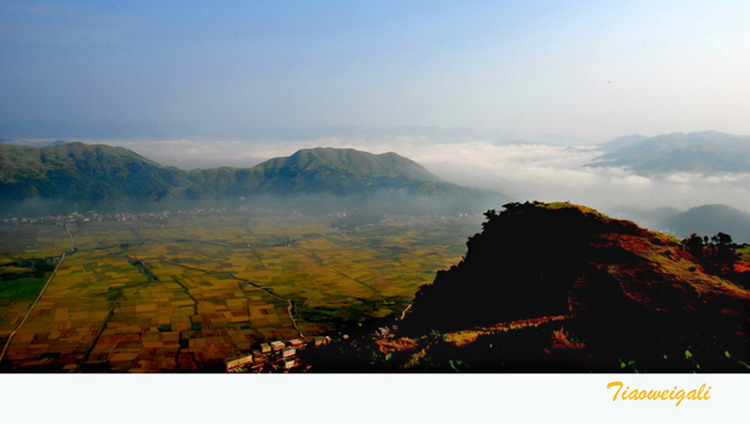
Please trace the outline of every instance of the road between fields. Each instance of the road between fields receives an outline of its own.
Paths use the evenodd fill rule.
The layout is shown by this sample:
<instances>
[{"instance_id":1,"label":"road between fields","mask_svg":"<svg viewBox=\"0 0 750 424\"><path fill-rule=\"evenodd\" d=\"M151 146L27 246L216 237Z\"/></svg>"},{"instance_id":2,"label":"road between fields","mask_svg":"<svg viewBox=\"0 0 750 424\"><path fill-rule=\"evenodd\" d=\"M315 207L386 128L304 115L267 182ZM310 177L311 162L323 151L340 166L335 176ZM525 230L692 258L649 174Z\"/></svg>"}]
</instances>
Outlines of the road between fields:
<instances>
[{"instance_id":1,"label":"road between fields","mask_svg":"<svg viewBox=\"0 0 750 424\"><path fill-rule=\"evenodd\" d=\"M57 263L52 273L47 280L34 301L30 306L24 317L17 327L10 333L1 353L0 354L0 363L2 362L14 336L18 332L28 319L37 304L47 289L51 282L67 255L75 251L75 241L67 223L65 228L70 239L71 247L65 251L63 253Z\"/></svg>"}]
</instances>

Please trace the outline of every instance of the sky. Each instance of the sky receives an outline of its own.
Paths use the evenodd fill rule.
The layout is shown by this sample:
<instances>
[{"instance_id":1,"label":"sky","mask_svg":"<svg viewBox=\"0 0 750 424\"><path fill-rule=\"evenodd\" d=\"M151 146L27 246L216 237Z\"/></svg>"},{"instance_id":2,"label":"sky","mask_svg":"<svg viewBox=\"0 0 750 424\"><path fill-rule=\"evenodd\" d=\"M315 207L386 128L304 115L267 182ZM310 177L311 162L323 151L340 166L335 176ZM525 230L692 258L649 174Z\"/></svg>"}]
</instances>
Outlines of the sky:
<instances>
[{"instance_id":1,"label":"sky","mask_svg":"<svg viewBox=\"0 0 750 424\"><path fill-rule=\"evenodd\" d=\"M750 3L743 1L491 1L281 1L47 1L0 0L0 126L32 120L77 128L98 127L125 138L134 126L163 135L176 131L184 137L237 136L256 128L312 128L341 125L380 128L416 125L447 127L494 128L521 134L567 134L589 141L604 141L622 135L637 133L651 136L678 131L714 130L750 135L750 82Z\"/></svg>"}]
</instances>

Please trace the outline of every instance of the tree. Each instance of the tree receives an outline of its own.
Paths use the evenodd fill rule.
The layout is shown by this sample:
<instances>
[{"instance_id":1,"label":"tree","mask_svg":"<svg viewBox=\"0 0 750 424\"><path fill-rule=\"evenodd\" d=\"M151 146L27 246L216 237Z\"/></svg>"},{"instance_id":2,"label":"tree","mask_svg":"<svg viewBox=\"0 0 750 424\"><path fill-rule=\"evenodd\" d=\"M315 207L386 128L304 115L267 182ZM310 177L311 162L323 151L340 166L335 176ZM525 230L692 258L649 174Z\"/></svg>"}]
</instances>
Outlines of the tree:
<instances>
[{"instance_id":1,"label":"tree","mask_svg":"<svg viewBox=\"0 0 750 424\"><path fill-rule=\"evenodd\" d=\"M739 254L736 251L737 246L733 243L731 236L727 234L719 232L715 236L711 237L711 242L708 246L707 253L707 261L715 274L727 278L731 278L734 274L734 266L740 258Z\"/></svg>"},{"instance_id":2,"label":"tree","mask_svg":"<svg viewBox=\"0 0 750 424\"><path fill-rule=\"evenodd\" d=\"M687 238L682 241L689 253L690 253L696 258L700 260L703 258L703 253L705 246L704 239L696 234L694 233Z\"/></svg>"},{"instance_id":3,"label":"tree","mask_svg":"<svg viewBox=\"0 0 750 424\"><path fill-rule=\"evenodd\" d=\"M736 250L737 246L733 241L731 236L725 233L720 232L710 238L706 236L702 238L694 234L682 241L686 248L704 267L707 272L729 279L734 279L736 276L734 269L735 264L739 261L740 257Z\"/></svg>"}]
</instances>

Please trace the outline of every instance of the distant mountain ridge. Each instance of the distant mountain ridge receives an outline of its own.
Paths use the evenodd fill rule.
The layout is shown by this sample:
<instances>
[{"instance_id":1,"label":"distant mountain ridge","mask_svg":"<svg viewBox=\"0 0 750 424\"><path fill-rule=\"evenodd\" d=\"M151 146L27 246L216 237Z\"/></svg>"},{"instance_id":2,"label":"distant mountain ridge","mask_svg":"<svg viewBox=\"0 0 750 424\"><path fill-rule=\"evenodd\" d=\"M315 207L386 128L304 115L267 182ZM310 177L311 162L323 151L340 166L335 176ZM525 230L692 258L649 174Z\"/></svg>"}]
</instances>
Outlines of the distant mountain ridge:
<instances>
[{"instance_id":1,"label":"distant mountain ridge","mask_svg":"<svg viewBox=\"0 0 750 424\"><path fill-rule=\"evenodd\" d=\"M594 161L591 166L625 167L637 173L646 175L673 172L722 173L750 172L750 136L743 136L711 131L688 133L674 133L645 139L638 142L638 136L616 139L603 146L605 153Z\"/></svg>"},{"instance_id":2,"label":"distant mountain ridge","mask_svg":"<svg viewBox=\"0 0 750 424\"><path fill-rule=\"evenodd\" d=\"M658 226L683 238L695 233L702 236L711 236L721 232L731 235L735 242L750 243L750 214L723 204L712 204L696 207L664 220Z\"/></svg>"},{"instance_id":3,"label":"distant mountain ridge","mask_svg":"<svg viewBox=\"0 0 750 424\"><path fill-rule=\"evenodd\" d=\"M301 150L288 157L271 159L251 168L235 168L225 167L188 171L161 165L124 148L75 142L38 148L28 146L0 145L0 200L7 210L9 205L39 200L58 208L91 208L154 205L158 203L200 201L206 202L274 195L283 197L317 195L357 198L349 206L373 195L401 195L407 198L439 200L443 203L451 201L455 206L489 194L442 181L415 162L394 153L374 154L350 149L318 148Z\"/></svg>"},{"instance_id":4,"label":"distant mountain ridge","mask_svg":"<svg viewBox=\"0 0 750 424\"><path fill-rule=\"evenodd\" d=\"M650 138L649 137L637 134L631 135L618 137L600 146L603 151L609 152L618 150L622 148L642 142Z\"/></svg>"}]
</instances>

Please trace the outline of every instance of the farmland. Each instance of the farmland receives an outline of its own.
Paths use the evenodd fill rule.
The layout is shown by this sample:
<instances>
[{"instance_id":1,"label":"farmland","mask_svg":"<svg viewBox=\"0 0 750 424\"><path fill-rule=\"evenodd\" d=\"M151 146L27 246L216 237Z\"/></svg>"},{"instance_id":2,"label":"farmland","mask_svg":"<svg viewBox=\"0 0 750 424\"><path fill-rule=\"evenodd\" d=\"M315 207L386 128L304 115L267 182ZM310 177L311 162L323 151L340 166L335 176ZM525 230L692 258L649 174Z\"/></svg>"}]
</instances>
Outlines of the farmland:
<instances>
[{"instance_id":1,"label":"farmland","mask_svg":"<svg viewBox=\"0 0 750 424\"><path fill-rule=\"evenodd\" d=\"M3 344L20 323L64 251L68 252L26 321L12 339L0 367L2 371L139 372L199 371L213 368L225 358L248 351L254 343L276 339L305 338L369 317L383 317L399 313L409 304L418 286L432 281L436 271L456 263L464 252L466 237L479 229L478 218L423 218L397 217L353 229L340 230L331 226L333 216L228 215L171 217L160 222L80 222L67 225L27 225L0 227L0 270L3 280L0 289L0 340Z\"/></svg>"}]
</instances>

